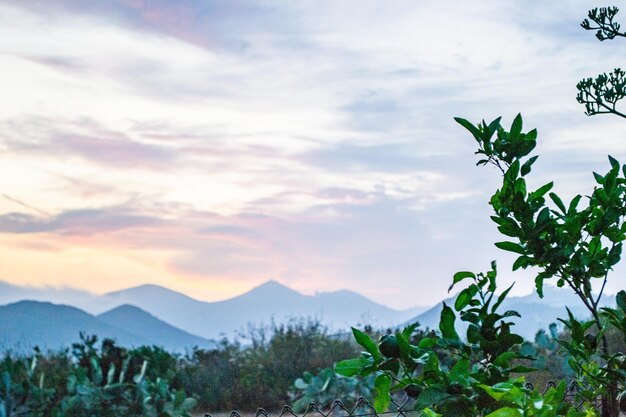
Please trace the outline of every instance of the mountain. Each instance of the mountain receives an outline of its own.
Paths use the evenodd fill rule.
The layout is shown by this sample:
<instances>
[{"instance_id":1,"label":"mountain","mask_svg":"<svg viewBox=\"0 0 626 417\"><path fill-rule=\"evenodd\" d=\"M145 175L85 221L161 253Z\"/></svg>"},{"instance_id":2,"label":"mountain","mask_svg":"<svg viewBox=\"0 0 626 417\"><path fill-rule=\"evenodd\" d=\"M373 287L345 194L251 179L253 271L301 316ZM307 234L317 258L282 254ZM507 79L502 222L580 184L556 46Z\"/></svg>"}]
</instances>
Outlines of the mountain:
<instances>
[{"instance_id":1,"label":"mountain","mask_svg":"<svg viewBox=\"0 0 626 417\"><path fill-rule=\"evenodd\" d=\"M567 289L561 289L545 286L544 291L544 298L540 299L535 293L524 296L506 298L499 311L514 310L521 314L521 319L513 318L509 321L516 322L512 330L528 340L533 340L539 329L547 329L551 323L561 323L556 319L567 317L566 305L571 310L575 317L586 320L590 314L577 296ZM410 320L406 323L419 322L422 328L437 329L442 308L442 302ZM611 297L604 296L602 305L612 304ZM454 306L454 298L450 298L443 301L450 306ZM457 319L457 324L461 329L463 323Z\"/></svg>"},{"instance_id":2,"label":"mountain","mask_svg":"<svg viewBox=\"0 0 626 417\"><path fill-rule=\"evenodd\" d=\"M71 344L78 341L80 332L97 335L101 339L106 337L115 339L122 346L156 345L172 351L182 351L185 347L202 346L212 346L211 342L176 329L165 323L134 307L123 306L97 317L71 306L53 304L48 302L30 301L21 301L0 307L0 350L27 351L38 345L41 349L57 349L71 346Z\"/></svg>"},{"instance_id":3,"label":"mountain","mask_svg":"<svg viewBox=\"0 0 626 417\"><path fill-rule=\"evenodd\" d=\"M28 350L35 346L45 349L55 349L68 346L79 340L79 335L81 331L101 337L114 337L120 344L129 346L143 344L144 340L138 336L112 326L77 308L63 305L56 305L48 302L28 301L22 301L0 307L0 348L15 350Z\"/></svg>"},{"instance_id":4,"label":"mountain","mask_svg":"<svg viewBox=\"0 0 626 417\"><path fill-rule=\"evenodd\" d=\"M216 343L212 342L179 329L159 319L135 306L127 305L122 305L111 310L96 316L99 320L113 327L121 329L131 334L138 336L142 339L150 342L151 345L157 345L162 346L171 351L183 351L187 348L196 346L205 348L210 347L215 347Z\"/></svg>"},{"instance_id":5,"label":"mountain","mask_svg":"<svg viewBox=\"0 0 626 417\"><path fill-rule=\"evenodd\" d=\"M292 318L316 318L332 329L344 329L349 326L360 324L371 324L375 326L389 326L400 323L415 315L415 310L397 311L376 303L358 294L347 290L325 293L321 293L311 296L302 294L274 281L269 281L243 294L227 300L216 302L202 302L164 288L153 285L145 285L111 293L103 296L120 304L129 304L134 305L175 326L188 332L208 338L216 338L222 336L231 336L238 331L245 331L247 325L267 325L273 321L281 323Z\"/></svg>"}]
</instances>

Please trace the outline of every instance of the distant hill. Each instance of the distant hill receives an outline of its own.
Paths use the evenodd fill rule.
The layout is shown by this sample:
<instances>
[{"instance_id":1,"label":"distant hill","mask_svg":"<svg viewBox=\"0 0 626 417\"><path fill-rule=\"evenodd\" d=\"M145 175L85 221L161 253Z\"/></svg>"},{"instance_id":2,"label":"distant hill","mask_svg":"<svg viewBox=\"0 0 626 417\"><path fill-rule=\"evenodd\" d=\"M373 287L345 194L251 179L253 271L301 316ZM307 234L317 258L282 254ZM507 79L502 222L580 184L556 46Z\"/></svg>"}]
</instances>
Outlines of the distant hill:
<instances>
[{"instance_id":1,"label":"distant hill","mask_svg":"<svg viewBox=\"0 0 626 417\"><path fill-rule=\"evenodd\" d=\"M129 305L122 305L97 316L97 319L113 327L121 329L131 334L138 336L143 340L151 342L148 344L162 346L169 350L178 351L183 351L187 348L196 346L205 348L216 346L216 343L189 333L172 326L137 307Z\"/></svg>"},{"instance_id":2,"label":"distant hill","mask_svg":"<svg viewBox=\"0 0 626 417\"><path fill-rule=\"evenodd\" d=\"M416 314L416 310L397 311L376 303L356 293L347 290L337 292L321 293L311 296L302 294L274 281L269 281L244 294L224 301L216 302L202 302L173 291L154 285L145 285L107 294L104 296L121 304L131 304L139 307L183 330L209 338L216 338L222 335L231 336L237 331L245 330L247 325L269 324L273 320L279 323L292 318L318 318L324 324L334 329L344 329L349 326L371 324L377 326L392 326L403 322Z\"/></svg>"},{"instance_id":3,"label":"distant hill","mask_svg":"<svg viewBox=\"0 0 626 417\"><path fill-rule=\"evenodd\" d=\"M500 308L501 311L510 310L516 310L522 315L521 319L512 318L511 320L517 324L511 330L532 341L539 329L547 329L551 323L559 323L557 317L567 318L566 305L577 318L587 319L589 315L588 311L577 296L567 289L560 289L546 286L544 290L544 298L540 299L535 293L518 297L508 297ZM439 304L408 321L408 323L419 322L422 328L437 329L442 308L442 303ZM611 297L606 295L603 299L603 305L611 304ZM444 300L451 307L454 303L454 297ZM460 321L457 317L457 324L461 325Z\"/></svg>"},{"instance_id":4,"label":"distant hill","mask_svg":"<svg viewBox=\"0 0 626 417\"><path fill-rule=\"evenodd\" d=\"M153 317L137 308L124 306L97 317L74 307L36 301L22 301L0 307L0 350L28 351L35 346L45 349L56 349L66 347L79 340L79 332L94 334L101 338L107 337L115 339L119 344L125 346L156 345L172 351L183 351L186 347L201 346L212 346L212 342L179 330Z\"/></svg>"}]
</instances>

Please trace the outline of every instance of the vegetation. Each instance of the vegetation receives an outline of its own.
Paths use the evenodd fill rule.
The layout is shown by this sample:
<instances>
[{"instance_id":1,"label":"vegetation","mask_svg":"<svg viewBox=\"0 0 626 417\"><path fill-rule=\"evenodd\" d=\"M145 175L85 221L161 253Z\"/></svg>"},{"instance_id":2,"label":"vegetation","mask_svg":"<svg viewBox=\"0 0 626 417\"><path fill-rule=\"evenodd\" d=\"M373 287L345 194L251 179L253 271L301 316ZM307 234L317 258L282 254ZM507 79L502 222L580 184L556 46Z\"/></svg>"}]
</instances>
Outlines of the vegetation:
<instances>
[{"instance_id":1,"label":"vegetation","mask_svg":"<svg viewBox=\"0 0 626 417\"><path fill-rule=\"evenodd\" d=\"M620 291L616 298L616 308L599 308L609 274L621 258L623 242L626 238L626 166L609 156L610 168L606 174L593 173L597 184L588 197L577 195L568 204L552 190L552 182L530 191L526 180L539 156L530 156L536 145L537 130L523 131L522 116L518 115L508 130L503 126L500 118L475 125L460 117L455 120L468 130L478 144L479 165L493 165L502 173L502 185L489 200L495 214L491 218L508 240L496 243L497 248L518 254L512 270L531 268L537 272L535 280L536 292L542 298L545 280L554 280L557 286L570 288L588 309L590 320L581 322L570 313L561 320L566 329L566 337L543 337L540 350L527 349L522 338L514 333L510 317L520 316L518 312L499 310L510 288L497 295L496 264L486 273L460 272L455 274L450 288L465 283L469 284L458 294L453 308L444 304L440 319L439 332L416 343L411 342L414 326L380 339L378 345L364 333L354 328L355 339L366 351L359 357L338 363L335 370L344 376L375 374L376 409L387 410L393 392L403 391L415 399L415 407L429 416L485 416L492 417L527 416L588 416L617 417L620 407L626 412L626 358L623 347L619 351L609 343L609 333L626 342L626 291ZM626 81L622 70L616 69L613 73L583 80L578 85L578 101L584 104L588 115L608 113L626 117L617 107L617 102L626 96ZM554 351L555 343L566 353L569 373L578 386L575 402L564 402L567 386L564 379L544 393L527 385L527 375L536 370L523 363L540 364L542 350ZM592 9L582 25L587 30L597 30L596 36L601 40L626 36L614 20L618 8ZM460 337L454 324L458 318L467 324L466 334ZM446 351L452 363L445 364L440 361L440 350Z\"/></svg>"},{"instance_id":2,"label":"vegetation","mask_svg":"<svg viewBox=\"0 0 626 417\"><path fill-rule=\"evenodd\" d=\"M6 354L0 362L0 417L29 416L37 417L94 416L187 416L193 410L221 411L236 408L240 410L253 410L261 406L271 409L277 408L288 402L294 381L308 370L316 372L357 353L356 345L347 337L331 335L317 322L294 322L284 325L251 330L246 344L224 340L218 348L212 350L196 349L184 356L176 355L157 347L121 348L108 338L99 343L95 336L82 336L80 342L73 345L71 350L43 353L37 350L28 356L17 356Z\"/></svg>"}]
</instances>

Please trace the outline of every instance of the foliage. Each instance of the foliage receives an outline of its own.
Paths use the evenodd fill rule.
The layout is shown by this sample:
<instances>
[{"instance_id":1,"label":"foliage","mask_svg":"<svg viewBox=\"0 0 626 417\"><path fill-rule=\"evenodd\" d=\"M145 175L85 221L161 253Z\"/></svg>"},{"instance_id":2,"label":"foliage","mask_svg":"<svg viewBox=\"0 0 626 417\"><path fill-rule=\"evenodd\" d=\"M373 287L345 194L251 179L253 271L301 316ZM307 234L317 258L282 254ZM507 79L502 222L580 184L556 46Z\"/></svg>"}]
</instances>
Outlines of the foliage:
<instances>
[{"instance_id":1,"label":"foliage","mask_svg":"<svg viewBox=\"0 0 626 417\"><path fill-rule=\"evenodd\" d=\"M315 374L307 371L299 378L294 381L293 388L290 392L290 399L293 410L299 413L304 412L310 403L314 403L323 409L330 409L336 399L340 399L346 408L353 408L360 397L370 400L373 396L374 385L375 379L373 375L363 378L358 377L352 378L346 378L338 375L333 368L328 367Z\"/></svg>"},{"instance_id":2,"label":"foliage","mask_svg":"<svg viewBox=\"0 0 626 417\"><path fill-rule=\"evenodd\" d=\"M500 118L475 125L461 117L454 119L468 130L478 144L479 165L493 165L502 173L502 185L490 200L498 230L510 239L495 244L498 248L518 254L512 270L532 268L536 271L535 284L537 294L542 298L545 280L555 280L558 287L568 286L589 310L591 320L579 321L568 310L568 317L561 320L566 328L567 338L557 337L555 328L551 329L551 338L540 334L539 348L523 343L520 337L512 333L507 317L520 316L516 311L499 312L498 308L511 288L505 289L493 303L497 288L495 265L486 273L459 272L454 276L451 288L462 281L471 280L469 285L457 295L453 309L444 303L440 318L439 333L415 345L407 340L415 328L411 326L376 343L354 328L355 340L366 350L360 357L338 363L335 370L345 376L376 374L376 407L380 412L387 408L392 390L402 390L416 399L415 408L428 416L444 415L501 417L516 416L594 416L597 397L602 397L602 417L617 417L620 404L626 412L626 357L623 350L615 349L606 335L617 335L626 342L626 291L620 291L616 298L616 308L600 308L600 302L609 274L620 260L626 233L626 167L609 155L610 169L604 174L593 173L597 184L587 198L577 195L568 204L552 190L554 183L550 182L534 190L529 190L526 180L539 156L531 155L536 146L537 129L524 132L521 114L516 116L509 129L503 128ZM542 361L535 355L555 351L557 343L566 354L568 367L578 386L576 407L564 401L567 383L563 380L543 394L527 386L525 374L531 371L524 363L538 364ZM578 85L578 101L586 106L587 115L610 113L625 117L617 108L617 102L626 96L626 78L622 70L616 69L613 73L583 80ZM614 19L619 9L613 8L592 9L582 25L584 29L595 30L599 40L626 37ZM451 355L452 365L443 367L434 349L443 349ZM460 337L455 327L456 313L468 324L465 338Z\"/></svg>"},{"instance_id":3,"label":"foliage","mask_svg":"<svg viewBox=\"0 0 626 417\"><path fill-rule=\"evenodd\" d=\"M271 409L281 406L289 401L293 382L306 371L317 372L357 353L356 346L346 335L329 335L328 330L315 321L294 321L288 324L250 330L245 344L223 340L219 346L211 350L196 349L181 357L154 346L143 346L131 349L122 348L107 338L101 342L94 336L81 335L81 341L73 345L70 351L41 353L38 349L31 355L19 357L6 354L0 363L0 417L25 415L32 416L168 416L186 415L192 409L220 411L231 409L253 410L261 406Z\"/></svg>"},{"instance_id":4,"label":"foliage","mask_svg":"<svg viewBox=\"0 0 626 417\"><path fill-rule=\"evenodd\" d=\"M463 281L470 282L457 296L453 308L444 304L440 320L439 333L422 338L418 343L411 343L409 339L416 327L412 325L394 335L399 351L383 349L388 338L377 343L355 328L355 338L365 350L359 358L344 361L336 364L336 371L344 376L376 374L377 399L375 403L379 411L384 411L389 404L390 392L401 390L414 399L416 409L446 416L476 416L521 415L527 409L535 415L547 416L558 415L581 416L567 403L561 403L565 392L564 385L546 392L542 404L537 403L542 394L537 391L526 388L524 378L514 378L514 374L523 374L533 370L518 361L532 359L521 350L523 339L511 331L514 324L508 319L520 315L514 311L499 312L499 308L509 292L510 288L496 296L496 270L494 262L491 270L485 273L460 272L455 274L451 288ZM457 317L468 324L464 337L459 336L455 325ZM450 359L449 364L441 364L439 350L447 351Z\"/></svg>"},{"instance_id":5,"label":"foliage","mask_svg":"<svg viewBox=\"0 0 626 417\"><path fill-rule=\"evenodd\" d=\"M617 109L617 102L623 99L626 95L626 74L621 68L616 68L611 72L601 74L594 78L589 77L582 80L577 84L578 93L577 101L585 106L587 115L606 114L612 114L626 118L626 114ZM580 25L586 30L596 31L596 37L601 41L610 40L620 37L626 37L626 32L621 32L619 23L614 20L619 11L618 7L603 7L590 10L587 17Z\"/></svg>"},{"instance_id":6,"label":"foliage","mask_svg":"<svg viewBox=\"0 0 626 417\"><path fill-rule=\"evenodd\" d=\"M0 396L0 417L23 416L49 416L54 417L77 416L144 416L163 417L188 416L195 403L194 399L186 396L185 391L171 389L168 380L158 377L147 377L148 362L145 358L138 369L133 368L132 361L137 358L132 351L116 346L112 340L104 339L98 348L97 337L81 335L81 342L73 345L71 357L65 351L55 354L43 355L37 349L31 357L15 358L7 354L1 363L2 389Z\"/></svg>"},{"instance_id":7,"label":"foliage","mask_svg":"<svg viewBox=\"0 0 626 417\"><path fill-rule=\"evenodd\" d=\"M223 341L219 349L213 350L195 350L184 360L179 374L186 391L197 395L200 408L207 410L223 410L227 409L254 410L259 407L271 409L280 407L289 401L289 392L292 388L294 380L302 376L305 371L316 372L329 367L336 362L354 355L357 351L354 343L343 335L330 335L325 327L316 321L294 321L281 325L272 324L269 328L252 329L246 336L248 343L244 345L234 342Z\"/></svg>"}]
</instances>

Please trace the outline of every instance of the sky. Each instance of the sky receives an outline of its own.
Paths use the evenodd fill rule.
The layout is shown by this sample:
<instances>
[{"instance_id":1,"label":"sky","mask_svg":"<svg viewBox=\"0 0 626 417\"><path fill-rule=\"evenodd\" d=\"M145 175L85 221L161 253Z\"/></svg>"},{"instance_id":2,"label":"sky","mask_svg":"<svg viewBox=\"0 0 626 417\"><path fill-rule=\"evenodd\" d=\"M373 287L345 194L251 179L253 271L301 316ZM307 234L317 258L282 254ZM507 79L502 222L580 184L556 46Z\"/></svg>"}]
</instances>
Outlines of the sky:
<instances>
[{"instance_id":1,"label":"sky","mask_svg":"<svg viewBox=\"0 0 626 417\"><path fill-rule=\"evenodd\" d=\"M489 199L500 181L495 169L475 167L474 140L452 120L457 115L475 121L502 116L506 125L521 111L527 128L539 129L538 160L529 184L535 188L554 178L556 191L565 197L592 192L592 171L608 171L607 153L626 162L626 122L611 116L587 117L575 98L577 81L624 64L626 42L600 42L578 25L595 2L491 1L288 1L112 0L104 3L63 0L0 1L0 280L19 285L79 289L100 293L147 283L161 285L206 301L229 298L271 279L308 294L341 289L355 290L380 303L399 309L433 304L445 297L453 274L460 270L486 271L492 258L498 260L503 285L516 281L515 294L531 292L533 271L511 273L512 257L492 246L501 239L490 219ZM612 277L606 290L613 293L626 286L622 267Z\"/></svg>"}]
</instances>

